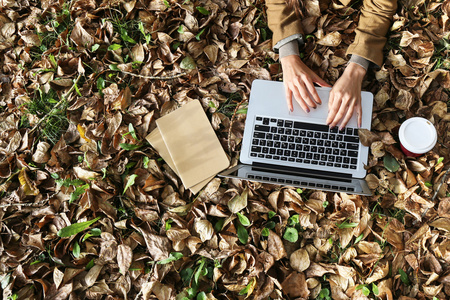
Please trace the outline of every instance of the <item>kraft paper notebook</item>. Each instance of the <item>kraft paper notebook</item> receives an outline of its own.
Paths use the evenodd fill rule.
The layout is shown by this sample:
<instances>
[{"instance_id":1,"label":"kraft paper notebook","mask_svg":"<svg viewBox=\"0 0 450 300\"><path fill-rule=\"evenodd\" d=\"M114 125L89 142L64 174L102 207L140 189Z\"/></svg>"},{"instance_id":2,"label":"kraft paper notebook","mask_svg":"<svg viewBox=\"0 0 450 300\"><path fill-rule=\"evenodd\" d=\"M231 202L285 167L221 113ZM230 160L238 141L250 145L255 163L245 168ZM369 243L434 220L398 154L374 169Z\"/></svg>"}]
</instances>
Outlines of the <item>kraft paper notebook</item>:
<instances>
[{"instance_id":1,"label":"kraft paper notebook","mask_svg":"<svg viewBox=\"0 0 450 300\"><path fill-rule=\"evenodd\" d=\"M201 189L208 181L218 173L229 166L229 161L199 101L195 100L188 103L171 113L161 118L156 121L158 133L154 131L146 138L166 161L169 165L178 175L186 188L197 191Z\"/></svg>"}]
</instances>

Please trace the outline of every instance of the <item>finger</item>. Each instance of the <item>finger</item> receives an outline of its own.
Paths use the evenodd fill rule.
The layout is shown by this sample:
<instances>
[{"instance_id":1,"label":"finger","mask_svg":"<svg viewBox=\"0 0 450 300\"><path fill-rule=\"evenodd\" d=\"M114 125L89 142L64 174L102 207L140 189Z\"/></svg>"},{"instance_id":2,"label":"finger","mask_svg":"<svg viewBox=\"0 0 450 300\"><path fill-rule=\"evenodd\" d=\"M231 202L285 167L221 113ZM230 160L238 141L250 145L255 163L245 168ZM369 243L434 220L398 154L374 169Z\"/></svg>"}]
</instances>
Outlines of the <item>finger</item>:
<instances>
[{"instance_id":1,"label":"finger","mask_svg":"<svg viewBox=\"0 0 450 300\"><path fill-rule=\"evenodd\" d=\"M339 128L339 131L341 131L347 124L351 118L353 114L354 110L354 103L351 103L348 107L348 108L347 112L346 112L344 117Z\"/></svg>"},{"instance_id":2,"label":"finger","mask_svg":"<svg viewBox=\"0 0 450 300\"><path fill-rule=\"evenodd\" d=\"M303 81L298 78L297 77L295 81L294 79L294 84L295 84L300 94L301 98L305 101L307 105L311 107L316 108L317 104L311 99L305 86L304 81Z\"/></svg>"},{"instance_id":3,"label":"finger","mask_svg":"<svg viewBox=\"0 0 450 300\"><path fill-rule=\"evenodd\" d=\"M362 108L361 99L360 97L356 106L356 111L358 118L358 128L361 128L362 124Z\"/></svg>"},{"instance_id":4,"label":"finger","mask_svg":"<svg viewBox=\"0 0 450 300\"><path fill-rule=\"evenodd\" d=\"M329 84L324 80L316 74L314 72L313 81L313 82L317 84L322 87L333 87Z\"/></svg>"},{"instance_id":5,"label":"finger","mask_svg":"<svg viewBox=\"0 0 450 300\"><path fill-rule=\"evenodd\" d=\"M315 103L320 104L322 104L322 102L316 90L312 81L306 80L304 83L306 87L309 92L313 97Z\"/></svg>"},{"instance_id":6,"label":"finger","mask_svg":"<svg viewBox=\"0 0 450 300\"><path fill-rule=\"evenodd\" d=\"M341 99L340 95L335 95L337 94L332 92L330 93L328 109L329 110L328 115L326 122L326 124L331 126L331 124L335 118L336 115L341 105Z\"/></svg>"},{"instance_id":7,"label":"finger","mask_svg":"<svg viewBox=\"0 0 450 300\"><path fill-rule=\"evenodd\" d=\"M350 106L346 103L349 103L349 101L342 101L339 108L336 113L333 120L331 122L330 127L335 127L344 116L346 112L346 111L349 107Z\"/></svg>"},{"instance_id":8,"label":"finger","mask_svg":"<svg viewBox=\"0 0 450 300\"><path fill-rule=\"evenodd\" d=\"M293 111L292 98L292 92L290 88L289 90L289 88L285 83L285 87L286 101L288 109L292 112Z\"/></svg>"},{"instance_id":9,"label":"finger","mask_svg":"<svg viewBox=\"0 0 450 300\"><path fill-rule=\"evenodd\" d=\"M297 102L303 110L307 113L311 112L310 111L309 107L307 106L300 93L296 85L292 83L290 86L295 98Z\"/></svg>"}]
</instances>

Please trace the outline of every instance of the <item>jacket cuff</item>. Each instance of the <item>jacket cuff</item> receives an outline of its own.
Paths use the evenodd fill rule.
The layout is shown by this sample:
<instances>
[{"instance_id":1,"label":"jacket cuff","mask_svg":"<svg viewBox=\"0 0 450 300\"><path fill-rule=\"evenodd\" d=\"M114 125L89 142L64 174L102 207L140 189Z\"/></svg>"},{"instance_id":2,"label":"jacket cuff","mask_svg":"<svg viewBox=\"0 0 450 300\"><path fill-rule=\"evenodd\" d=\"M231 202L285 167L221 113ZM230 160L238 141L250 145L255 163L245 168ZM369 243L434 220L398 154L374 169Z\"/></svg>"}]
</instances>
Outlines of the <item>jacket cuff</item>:
<instances>
[{"instance_id":1,"label":"jacket cuff","mask_svg":"<svg viewBox=\"0 0 450 300\"><path fill-rule=\"evenodd\" d=\"M298 49L299 45L304 45L303 36L302 34L295 34L290 36L289 36L279 41L275 44L273 48L276 53L280 53L281 47L289 43L294 44L296 44L297 48L297 55L298 53ZM291 47L293 46L289 46L287 47ZM294 42L297 41L297 43Z\"/></svg>"},{"instance_id":2,"label":"jacket cuff","mask_svg":"<svg viewBox=\"0 0 450 300\"><path fill-rule=\"evenodd\" d=\"M352 62L357 64L364 68L366 70L367 70L370 64L370 61L362 57L355 54L352 54L350 59L349 62L349 63ZM281 54L280 55L281 57Z\"/></svg>"},{"instance_id":3,"label":"jacket cuff","mask_svg":"<svg viewBox=\"0 0 450 300\"><path fill-rule=\"evenodd\" d=\"M297 42L294 40L293 40L289 42L284 44L285 45L280 46L279 51L279 57L280 59L287 56L292 55L300 55L298 42Z\"/></svg>"}]
</instances>

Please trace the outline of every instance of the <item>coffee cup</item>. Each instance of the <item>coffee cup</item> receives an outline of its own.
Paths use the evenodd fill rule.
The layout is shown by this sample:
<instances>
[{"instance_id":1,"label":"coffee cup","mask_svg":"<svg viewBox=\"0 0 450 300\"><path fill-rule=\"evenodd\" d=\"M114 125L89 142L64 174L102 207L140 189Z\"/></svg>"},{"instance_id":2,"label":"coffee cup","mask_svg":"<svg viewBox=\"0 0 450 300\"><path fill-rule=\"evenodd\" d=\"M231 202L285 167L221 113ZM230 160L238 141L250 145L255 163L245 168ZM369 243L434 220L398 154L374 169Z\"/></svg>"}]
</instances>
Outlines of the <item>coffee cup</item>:
<instances>
[{"instance_id":1,"label":"coffee cup","mask_svg":"<svg viewBox=\"0 0 450 300\"><path fill-rule=\"evenodd\" d=\"M436 130L434 126L431 122L424 118L418 117L412 117L401 124L399 131L399 136L401 149L405 155L413 157L417 157L422 155L433 149L437 141L437 134Z\"/></svg>"}]
</instances>

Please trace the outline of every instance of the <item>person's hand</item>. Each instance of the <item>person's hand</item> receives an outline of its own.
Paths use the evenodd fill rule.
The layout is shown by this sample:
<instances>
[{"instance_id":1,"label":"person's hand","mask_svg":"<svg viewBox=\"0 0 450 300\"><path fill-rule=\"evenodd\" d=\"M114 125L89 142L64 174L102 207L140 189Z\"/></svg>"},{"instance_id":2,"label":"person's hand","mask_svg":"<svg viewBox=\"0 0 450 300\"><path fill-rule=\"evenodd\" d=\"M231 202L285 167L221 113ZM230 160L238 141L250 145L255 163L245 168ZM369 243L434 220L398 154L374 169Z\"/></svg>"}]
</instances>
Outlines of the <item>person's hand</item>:
<instances>
[{"instance_id":1,"label":"person's hand","mask_svg":"<svg viewBox=\"0 0 450 300\"><path fill-rule=\"evenodd\" d=\"M361 96L361 87L363 79L367 71L361 66L355 63L349 63L341 77L337 80L330 93L328 105L329 111L326 123L331 127L337 126L340 123L339 129L342 130L347 124L351 118L355 110L358 117L358 127L361 127L362 119Z\"/></svg>"},{"instance_id":2,"label":"person's hand","mask_svg":"<svg viewBox=\"0 0 450 300\"><path fill-rule=\"evenodd\" d=\"M303 110L308 113L310 111L309 107L316 108L317 104L321 104L321 101L314 86L315 83L321 86L332 87L322 79L303 63L298 55L290 55L280 59L283 71L283 79L285 88L287 105L290 111L293 111L292 98L292 93L295 97L295 98Z\"/></svg>"}]
</instances>

